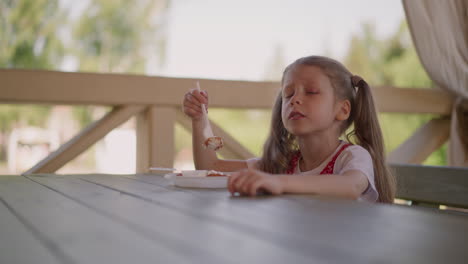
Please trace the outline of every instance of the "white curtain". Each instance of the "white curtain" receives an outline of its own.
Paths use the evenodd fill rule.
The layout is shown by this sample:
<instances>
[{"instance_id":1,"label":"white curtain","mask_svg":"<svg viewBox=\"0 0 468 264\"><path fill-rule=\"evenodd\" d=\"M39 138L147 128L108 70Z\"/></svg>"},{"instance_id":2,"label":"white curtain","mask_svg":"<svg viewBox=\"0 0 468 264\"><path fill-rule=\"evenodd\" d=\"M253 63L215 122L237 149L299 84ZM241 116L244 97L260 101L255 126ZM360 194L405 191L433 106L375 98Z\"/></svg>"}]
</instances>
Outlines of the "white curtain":
<instances>
[{"instance_id":1,"label":"white curtain","mask_svg":"<svg viewBox=\"0 0 468 264\"><path fill-rule=\"evenodd\" d=\"M432 80L442 89L453 95L455 104L452 113L452 119L449 150L449 165L456 166L468 166L468 0L403 0L403 4L413 40L421 62Z\"/></svg>"}]
</instances>

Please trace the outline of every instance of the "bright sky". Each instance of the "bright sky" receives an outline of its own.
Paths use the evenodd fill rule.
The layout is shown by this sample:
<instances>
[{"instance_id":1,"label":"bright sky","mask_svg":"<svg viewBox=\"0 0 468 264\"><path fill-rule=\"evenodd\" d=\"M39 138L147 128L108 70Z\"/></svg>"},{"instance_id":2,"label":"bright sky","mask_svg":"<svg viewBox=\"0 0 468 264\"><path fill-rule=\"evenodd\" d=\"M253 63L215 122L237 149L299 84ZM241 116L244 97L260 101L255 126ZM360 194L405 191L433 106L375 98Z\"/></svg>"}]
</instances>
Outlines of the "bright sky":
<instances>
[{"instance_id":1,"label":"bright sky","mask_svg":"<svg viewBox=\"0 0 468 264\"><path fill-rule=\"evenodd\" d=\"M152 74L161 74L171 76L230 79L261 80L265 73L267 63L272 59L275 49L281 45L287 64L300 57L315 54L330 55L340 60L346 52L351 34L359 32L363 22L371 22L375 24L378 35L382 37L394 33L405 14L400 0L377 1L373 0L255 0L172 0L169 16L167 62L164 70L148 71Z\"/></svg>"},{"instance_id":2,"label":"bright sky","mask_svg":"<svg viewBox=\"0 0 468 264\"><path fill-rule=\"evenodd\" d=\"M168 17L168 40L166 64L162 68L158 67L153 54L148 54L147 74L168 76L223 79L260 80L264 78L268 63L272 60L275 50L281 47L286 64L300 57L314 54L332 56L340 61L347 50L351 34L360 32L362 23L367 22L374 23L379 36L384 37L396 31L399 24L404 18L404 11L400 0L277 0L170 0L171 4ZM72 18L77 18L90 0L83 1L61 0L62 4L72 6ZM67 71L76 71L77 62L75 58L67 58L62 68Z\"/></svg>"}]
</instances>

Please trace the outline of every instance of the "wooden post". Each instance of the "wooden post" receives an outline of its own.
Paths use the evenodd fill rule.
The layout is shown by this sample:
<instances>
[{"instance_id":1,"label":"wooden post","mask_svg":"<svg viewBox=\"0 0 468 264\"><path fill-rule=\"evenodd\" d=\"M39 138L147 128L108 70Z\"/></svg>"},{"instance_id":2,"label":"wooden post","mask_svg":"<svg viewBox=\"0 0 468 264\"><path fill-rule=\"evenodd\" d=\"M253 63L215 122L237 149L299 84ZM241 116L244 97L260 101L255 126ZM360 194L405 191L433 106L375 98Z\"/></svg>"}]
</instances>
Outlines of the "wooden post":
<instances>
[{"instance_id":1,"label":"wooden post","mask_svg":"<svg viewBox=\"0 0 468 264\"><path fill-rule=\"evenodd\" d=\"M137 173L146 173L150 167L173 167L175 150L174 138L176 114L176 110L172 107L158 106L151 106L137 116L137 165L136 163Z\"/></svg>"}]
</instances>

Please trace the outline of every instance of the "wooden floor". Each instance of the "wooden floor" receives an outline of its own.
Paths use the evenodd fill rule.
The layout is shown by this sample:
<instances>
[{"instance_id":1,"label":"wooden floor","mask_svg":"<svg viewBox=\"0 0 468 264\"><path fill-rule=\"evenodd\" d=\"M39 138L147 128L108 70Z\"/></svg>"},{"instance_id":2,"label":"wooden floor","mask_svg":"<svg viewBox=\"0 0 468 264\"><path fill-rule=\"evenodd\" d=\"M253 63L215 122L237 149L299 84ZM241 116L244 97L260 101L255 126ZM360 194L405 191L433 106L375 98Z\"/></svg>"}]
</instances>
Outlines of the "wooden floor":
<instances>
[{"instance_id":1,"label":"wooden floor","mask_svg":"<svg viewBox=\"0 0 468 264\"><path fill-rule=\"evenodd\" d=\"M171 263L465 263L468 258L468 217L448 214L440 211L392 205L379 205L309 196L266 196L255 198L231 197L226 190L186 189L171 186L163 177L156 175L70 175L0 176L0 263Z\"/></svg>"}]
</instances>

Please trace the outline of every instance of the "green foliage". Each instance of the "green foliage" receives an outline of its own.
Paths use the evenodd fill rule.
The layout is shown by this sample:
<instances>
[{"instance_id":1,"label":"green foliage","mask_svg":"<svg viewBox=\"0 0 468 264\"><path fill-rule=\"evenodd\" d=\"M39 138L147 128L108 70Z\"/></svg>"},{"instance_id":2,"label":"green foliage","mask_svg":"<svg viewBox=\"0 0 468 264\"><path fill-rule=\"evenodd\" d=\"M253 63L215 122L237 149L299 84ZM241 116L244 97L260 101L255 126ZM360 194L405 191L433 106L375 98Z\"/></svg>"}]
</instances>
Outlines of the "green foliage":
<instances>
[{"instance_id":1,"label":"green foliage","mask_svg":"<svg viewBox=\"0 0 468 264\"><path fill-rule=\"evenodd\" d=\"M62 43L56 36L58 31L65 20L65 15L59 8L58 0L20 0L14 1L0 0L0 11L1 15L0 22L0 68L7 68L57 69L64 53L64 49ZM46 118L50 110L50 106L38 106L25 105L21 106L13 105L0 105L0 131L9 131L13 126L20 125L25 125L44 126Z\"/></svg>"},{"instance_id":2,"label":"green foliage","mask_svg":"<svg viewBox=\"0 0 468 264\"><path fill-rule=\"evenodd\" d=\"M10 131L14 125L25 125L42 127L45 126L45 122L50 111L50 106L36 105L25 105L21 106L11 105L0 105L0 132L6 131Z\"/></svg>"},{"instance_id":3,"label":"green foliage","mask_svg":"<svg viewBox=\"0 0 468 264\"><path fill-rule=\"evenodd\" d=\"M348 68L355 74L362 75L371 85L388 85L403 88L429 88L434 86L421 64L411 40L407 24L403 21L397 31L388 38L379 40L376 36L375 30L371 24L364 24L362 33L353 36L349 50L344 60ZM384 135L387 151L389 152L393 150L416 131L419 127L435 117L434 115L400 114L378 114ZM431 165L445 165L447 160L445 146L433 153L424 163Z\"/></svg>"},{"instance_id":4,"label":"green foliage","mask_svg":"<svg viewBox=\"0 0 468 264\"><path fill-rule=\"evenodd\" d=\"M399 87L427 88L433 87L434 85L421 65L418 56L413 46L405 52L403 56L396 60L389 61L382 70L386 76L392 76L388 79L393 83L390 84Z\"/></svg>"},{"instance_id":5,"label":"green foliage","mask_svg":"<svg viewBox=\"0 0 468 264\"><path fill-rule=\"evenodd\" d=\"M75 50L80 60L80 70L84 71L103 72L111 72L144 73L146 60L148 53L157 53L161 64L164 61L165 39L163 35L164 24L160 21L155 21L153 17L158 17L165 8L166 1L133 1L117 0L113 1L99 0L93 0L83 14L78 23L74 28Z\"/></svg>"},{"instance_id":6,"label":"green foliage","mask_svg":"<svg viewBox=\"0 0 468 264\"><path fill-rule=\"evenodd\" d=\"M0 23L0 60L0 67L5 68L24 68L47 69L58 69L58 64L61 60L64 54L64 50L62 42L57 38L57 34L60 27L66 20L66 15L59 9L59 0L20 0L14 1L0 0L0 7L1 16Z\"/></svg>"},{"instance_id":7,"label":"green foliage","mask_svg":"<svg viewBox=\"0 0 468 264\"><path fill-rule=\"evenodd\" d=\"M73 24L68 19L68 14L60 8L59 0L0 0L0 68L11 68L58 69L65 54L70 53L79 60L79 71L144 73L146 60L149 55L157 57L160 63L164 62L165 47L164 22L161 15L167 8L168 1L162 0L129 1L121 0L110 1L102 0L92 0L80 18ZM349 50L343 61L351 71L364 77L373 85L391 85L402 87L428 88L434 86L420 63L410 38L407 25L404 21L394 35L384 39L378 39L372 24L364 24L362 32L352 37ZM209 116L218 123L254 153L259 155L269 129L270 116L269 111L247 111L220 109L212 109ZM386 140L387 149L392 150L409 136L421 125L433 117L429 115L413 115L381 114L380 117ZM17 125L29 125L44 126L50 106L30 106L0 105L0 131L6 131ZM265 74L268 79L278 79L278 75L285 67L281 47L278 47L272 59L272 67L268 68ZM74 115L83 126L92 120L91 110L87 107L74 108ZM60 32L66 27L73 27L72 42L74 46L65 48L60 38ZM442 165L446 161L444 146L427 160L425 164ZM182 145L190 144L190 138L178 128L178 139L183 138Z\"/></svg>"},{"instance_id":8,"label":"green foliage","mask_svg":"<svg viewBox=\"0 0 468 264\"><path fill-rule=\"evenodd\" d=\"M72 110L72 113L75 120L77 120L80 125L81 129L82 128L89 124L93 121L92 110L90 106L74 106Z\"/></svg>"},{"instance_id":9,"label":"green foliage","mask_svg":"<svg viewBox=\"0 0 468 264\"><path fill-rule=\"evenodd\" d=\"M368 82L374 84L384 84L384 78L382 72L374 70L382 68L382 62L381 58L382 54L382 47L383 43L377 39L373 24L363 24L362 33L352 36L350 43L350 47L343 63L354 73L365 77Z\"/></svg>"},{"instance_id":10,"label":"green foliage","mask_svg":"<svg viewBox=\"0 0 468 264\"><path fill-rule=\"evenodd\" d=\"M117 1L93 0L89 1L89 5L82 17L75 21L70 20L68 14L60 5L61 0L0 0L0 68L18 68L59 70L65 55L75 57L80 63L79 70L86 71L109 72L144 73L146 60L149 54L153 53L163 64L165 51L165 42L163 13L167 8L168 0ZM45 127L51 106L13 105L0 105L0 133L8 134L11 128L28 125ZM73 115L83 127L92 121L93 106L80 106L73 109ZM67 31L74 30L70 42L72 46L65 47L61 40L67 38ZM0 148L0 158L4 157L5 147L4 143Z\"/></svg>"},{"instance_id":11,"label":"green foliage","mask_svg":"<svg viewBox=\"0 0 468 264\"><path fill-rule=\"evenodd\" d=\"M103 0L93 0L88 6L73 28L74 42L73 51L79 59L79 71L97 72L132 73L144 74L148 53L155 53L161 65L164 61L166 41L163 30L165 26L161 18L167 6L167 0L128 1L122 0L109 1ZM93 107L82 106L73 110L74 115L83 126L91 122Z\"/></svg>"}]
</instances>

